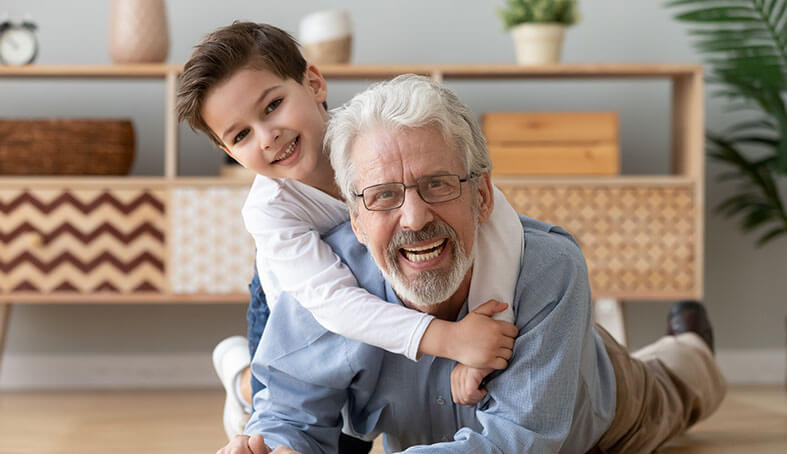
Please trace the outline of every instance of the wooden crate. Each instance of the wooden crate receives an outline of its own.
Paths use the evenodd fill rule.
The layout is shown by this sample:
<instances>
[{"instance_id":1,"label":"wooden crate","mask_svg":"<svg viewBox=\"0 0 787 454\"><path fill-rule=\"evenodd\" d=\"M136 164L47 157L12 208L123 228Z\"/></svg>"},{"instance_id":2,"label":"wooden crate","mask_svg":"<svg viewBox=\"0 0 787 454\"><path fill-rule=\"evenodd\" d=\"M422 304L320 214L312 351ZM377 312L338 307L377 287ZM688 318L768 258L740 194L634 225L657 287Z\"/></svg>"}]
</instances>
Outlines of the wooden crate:
<instances>
[{"instance_id":1,"label":"wooden crate","mask_svg":"<svg viewBox=\"0 0 787 454\"><path fill-rule=\"evenodd\" d=\"M482 123L493 164L493 175L500 176L529 175L617 175L620 170L619 135L618 116L613 112L572 112L550 113L500 112L483 114Z\"/></svg>"}]
</instances>

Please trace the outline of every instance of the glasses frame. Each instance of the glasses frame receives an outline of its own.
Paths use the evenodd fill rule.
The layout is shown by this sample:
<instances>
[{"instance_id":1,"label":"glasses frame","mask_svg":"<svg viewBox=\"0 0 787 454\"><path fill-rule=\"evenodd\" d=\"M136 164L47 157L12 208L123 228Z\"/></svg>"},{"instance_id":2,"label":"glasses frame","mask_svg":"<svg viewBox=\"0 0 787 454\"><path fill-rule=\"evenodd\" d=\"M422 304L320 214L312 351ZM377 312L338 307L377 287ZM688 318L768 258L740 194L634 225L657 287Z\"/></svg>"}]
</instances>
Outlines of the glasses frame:
<instances>
[{"instance_id":1,"label":"glasses frame","mask_svg":"<svg viewBox=\"0 0 787 454\"><path fill-rule=\"evenodd\" d=\"M401 182L389 182L372 185L365 188L359 193L353 192L354 197L362 199L364 207L369 211L377 211L381 212L390 211L400 208L404 203L408 189L415 188L418 195L426 204L437 204L447 202L458 199L462 194L462 183L472 180L478 177L480 174L471 171L464 179L455 174L448 174L428 175L421 177L412 185L406 185ZM437 177L445 177L448 176L458 178L459 184L459 191L457 195L449 199L432 202L426 200L422 194L419 187L420 183L426 179ZM367 190L387 185L396 185L402 188L403 195L400 203L396 206L390 208L380 209L372 209L368 207L364 194Z\"/></svg>"}]
</instances>

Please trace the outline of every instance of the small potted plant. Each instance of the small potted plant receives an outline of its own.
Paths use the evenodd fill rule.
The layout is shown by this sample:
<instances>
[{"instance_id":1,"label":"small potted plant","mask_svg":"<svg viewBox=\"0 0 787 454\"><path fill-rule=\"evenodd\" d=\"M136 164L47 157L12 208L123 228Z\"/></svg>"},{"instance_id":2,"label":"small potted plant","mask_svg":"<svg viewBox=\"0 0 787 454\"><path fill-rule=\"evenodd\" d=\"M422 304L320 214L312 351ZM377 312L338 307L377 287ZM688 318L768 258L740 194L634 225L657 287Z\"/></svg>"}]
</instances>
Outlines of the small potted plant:
<instances>
[{"instance_id":1,"label":"small potted plant","mask_svg":"<svg viewBox=\"0 0 787 454\"><path fill-rule=\"evenodd\" d=\"M576 0L506 0L506 7L498 10L506 30L510 30L516 48L517 62L521 64L554 64L560 61L563 40L565 28L576 23L579 18Z\"/></svg>"}]
</instances>

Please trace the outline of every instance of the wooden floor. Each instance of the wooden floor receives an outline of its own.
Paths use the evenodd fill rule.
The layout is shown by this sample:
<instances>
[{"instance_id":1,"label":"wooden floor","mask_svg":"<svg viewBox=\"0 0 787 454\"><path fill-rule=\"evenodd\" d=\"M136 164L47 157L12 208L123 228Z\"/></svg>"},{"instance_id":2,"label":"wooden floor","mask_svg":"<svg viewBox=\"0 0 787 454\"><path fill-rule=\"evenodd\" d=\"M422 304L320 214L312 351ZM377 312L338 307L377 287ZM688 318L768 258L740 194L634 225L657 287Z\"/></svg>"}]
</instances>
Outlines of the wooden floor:
<instances>
[{"instance_id":1,"label":"wooden floor","mask_svg":"<svg viewBox=\"0 0 787 454\"><path fill-rule=\"evenodd\" d=\"M73 391L21 392L0 392L0 454L89 454L110 452L114 454L162 453L212 453L226 442L220 421L223 395L219 390L206 390L120 391L77 392ZM749 454L770 453L787 454L787 393L783 387L765 387L747 388L739 387L731 389L721 409L711 418L658 452L665 453L742 453ZM379 441L373 453L383 453Z\"/></svg>"}]
</instances>

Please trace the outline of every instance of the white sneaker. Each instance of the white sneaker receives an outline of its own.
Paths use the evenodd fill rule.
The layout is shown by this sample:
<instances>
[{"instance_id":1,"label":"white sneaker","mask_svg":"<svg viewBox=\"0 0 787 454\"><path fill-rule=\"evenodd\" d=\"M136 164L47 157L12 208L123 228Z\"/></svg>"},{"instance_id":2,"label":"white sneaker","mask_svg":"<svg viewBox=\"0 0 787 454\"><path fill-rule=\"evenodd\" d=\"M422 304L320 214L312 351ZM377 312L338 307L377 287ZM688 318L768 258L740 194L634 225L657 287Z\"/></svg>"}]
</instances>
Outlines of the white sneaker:
<instances>
[{"instance_id":1,"label":"white sneaker","mask_svg":"<svg viewBox=\"0 0 787 454\"><path fill-rule=\"evenodd\" d=\"M247 339L240 336L233 336L223 340L214 348L212 356L214 368L226 392L226 396L223 414L223 423L228 439L232 439L234 435L242 433L250 417L250 407L239 393L239 388L237 384L241 372L250 365L250 358Z\"/></svg>"}]
</instances>

